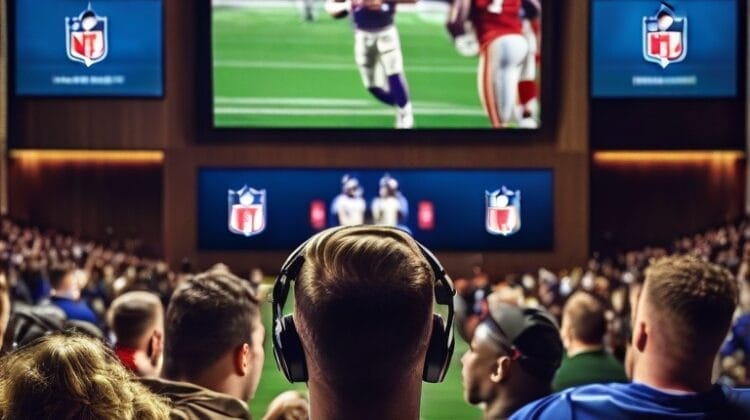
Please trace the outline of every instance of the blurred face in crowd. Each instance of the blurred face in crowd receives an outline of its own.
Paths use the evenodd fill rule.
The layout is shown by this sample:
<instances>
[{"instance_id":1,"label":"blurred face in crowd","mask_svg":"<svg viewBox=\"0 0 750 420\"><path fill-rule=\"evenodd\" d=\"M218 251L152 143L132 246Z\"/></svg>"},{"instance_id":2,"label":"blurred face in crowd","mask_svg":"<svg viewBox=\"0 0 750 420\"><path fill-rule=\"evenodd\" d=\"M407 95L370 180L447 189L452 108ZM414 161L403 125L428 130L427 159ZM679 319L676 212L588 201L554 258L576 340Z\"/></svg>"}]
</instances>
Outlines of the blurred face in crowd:
<instances>
[{"instance_id":1,"label":"blurred face in crowd","mask_svg":"<svg viewBox=\"0 0 750 420\"><path fill-rule=\"evenodd\" d=\"M464 396L467 401L472 404L477 404L483 402L490 401L496 398L497 391L495 385L501 379L498 373L500 353L497 347L488 335L488 327L481 325L477 328L470 345L470 349L461 357L462 367L462 373L464 389Z\"/></svg>"},{"instance_id":2,"label":"blurred face in crowd","mask_svg":"<svg viewBox=\"0 0 750 420\"><path fill-rule=\"evenodd\" d=\"M11 307L9 296L7 289L7 283L6 279L5 274L0 272L0 349L3 344L3 339L7 325L9 321L10 315L10 305Z\"/></svg>"},{"instance_id":3,"label":"blurred face in crowd","mask_svg":"<svg viewBox=\"0 0 750 420\"><path fill-rule=\"evenodd\" d=\"M258 386L263 368L264 361L265 357L264 348L265 329L259 317L254 322L252 336L251 360L250 362L252 366L248 378L248 388L246 392L247 399L252 399L254 396Z\"/></svg>"}]
</instances>

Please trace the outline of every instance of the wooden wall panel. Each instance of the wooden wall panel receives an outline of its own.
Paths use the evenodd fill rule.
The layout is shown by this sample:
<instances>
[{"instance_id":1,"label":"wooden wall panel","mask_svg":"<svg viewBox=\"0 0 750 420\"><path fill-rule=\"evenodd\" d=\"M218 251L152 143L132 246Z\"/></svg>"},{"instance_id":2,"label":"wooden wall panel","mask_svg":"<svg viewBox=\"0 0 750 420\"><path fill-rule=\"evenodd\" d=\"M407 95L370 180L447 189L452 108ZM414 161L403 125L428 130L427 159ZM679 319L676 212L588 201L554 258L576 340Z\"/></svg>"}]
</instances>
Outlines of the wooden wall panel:
<instances>
[{"instance_id":1,"label":"wooden wall panel","mask_svg":"<svg viewBox=\"0 0 750 420\"><path fill-rule=\"evenodd\" d=\"M543 70L553 72L555 98L545 112L552 127L548 136L533 141L500 139L496 142L476 142L457 133L455 141L405 141L399 144L385 137L382 142L366 143L353 139L349 142L309 141L302 135L277 141L250 134L235 142L211 142L198 131L197 119L208 117L196 114L200 99L196 92L201 83L209 83L197 69L196 3L179 0L165 0L165 98L161 100L70 100L28 99L14 102L14 121L17 148L160 149L165 151L162 184L162 217L152 217L150 208L141 210L148 226L160 226L165 255L172 263L187 255L203 266L225 260L241 271L252 265L259 265L271 273L279 266L284 255L271 253L199 253L196 248L196 170L202 166L323 167L431 167L461 168L552 167L555 171L555 252L532 253L445 254L441 256L455 272L467 269L470 263L481 259L492 272L527 270L543 265L560 267L583 262L588 254L588 97L587 71L588 7L586 2L560 2L555 36L559 35L560 51L555 52L556 62ZM99 226L85 226L82 218L65 225L93 232ZM20 200L14 191L11 201L21 200L14 209L29 209L28 199ZM27 176L13 172L13 184L31 182ZM83 188L84 184L67 187L76 200L87 200L73 192ZM38 214L39 220L53 222L59 220L50 214ZM108 204L102 204L101 214L106 214ZM33 198L39 203L43 196L34 194ZM67 217L79 217L71 210ZM48 208L47 203L36 208Z\"/></svg>"},{"instance_id":2,"label":"wooden wall panel","mask_svg":"<svg viewBox=\"0 0 750 420\"><path fill-rule=\"evenodd\" d=\"M635 249L647 245L667 245L679 235L693 233L738 219L744 214L745 159L729 160L661 163L610 163L593 165L591 173L592 216L591 220L592 248L607 253L617 250Z\"/></svg>"},{"instance_id":3,"label":"wooden wall panel","mask_svg":"<svg viewBox=\"0 0 750 420\"><path fill-rule=\"evenodd\" d=\"M161 240L162 190L162 164L147 164L43 163L11 160L9 166L10 180L10 216L16 219L30 222L36 225L58 228L92 238L101 238L110 227L116 238L140 238L149 244L148 249L157 255L163 252Z\"/></svg>"}]
</instances>

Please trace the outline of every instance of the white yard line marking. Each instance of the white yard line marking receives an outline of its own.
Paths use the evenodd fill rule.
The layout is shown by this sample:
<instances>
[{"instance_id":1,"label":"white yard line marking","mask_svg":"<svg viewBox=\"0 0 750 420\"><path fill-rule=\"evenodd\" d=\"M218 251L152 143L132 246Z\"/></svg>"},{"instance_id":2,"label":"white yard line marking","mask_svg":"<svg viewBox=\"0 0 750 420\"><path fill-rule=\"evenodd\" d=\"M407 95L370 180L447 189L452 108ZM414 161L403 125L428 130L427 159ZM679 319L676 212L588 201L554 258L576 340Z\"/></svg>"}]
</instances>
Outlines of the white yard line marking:
<instances>
[{"instance_id":1,"label":"white yard line marking","mask_svg":"<svg viewBox=\"0 0 750 420\"><path fill-rule=\"evenodd\" d=\"M285 115L310 116L393 116L395 111L384 107L383 109L354 109L332 108L321 109L301 108L273 108L265 107L261 108L247 107L215 107L214 112L218 115ZM486 117L484 111L480 109L475 110L467 109L433 108L422 108L414 107L414 115L468 116L475 117Z\"/></svg>"},{"instance_id":2,"label":"white yard line marking","mask_svg":"<svg viewBox=\"0 0 750 420\"><path fill-rule=\"evenodd\" d=\"M258 68L281 69L312 70L323 70L348 71L357 72L357 67L353 61L350 63L320 63L298 62L270 61L221 60L214 60L214 67L225 68ZM409 65L408 62L405 66L405 71L407 75L411 72L426 73L445 73L468 74L476 74L476 69L475 65L469 66L418 65Z\"/></svg>"}]
</instances>

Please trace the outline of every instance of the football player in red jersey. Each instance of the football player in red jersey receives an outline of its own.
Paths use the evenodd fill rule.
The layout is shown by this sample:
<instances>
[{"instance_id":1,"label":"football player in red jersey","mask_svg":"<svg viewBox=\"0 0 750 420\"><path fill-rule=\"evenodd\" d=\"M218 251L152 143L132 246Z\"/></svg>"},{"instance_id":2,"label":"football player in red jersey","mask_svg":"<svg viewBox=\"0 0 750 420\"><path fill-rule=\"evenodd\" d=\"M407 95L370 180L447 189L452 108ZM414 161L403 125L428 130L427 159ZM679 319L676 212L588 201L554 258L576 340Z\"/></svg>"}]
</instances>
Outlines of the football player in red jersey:
<instances>
[{"instance_id":1,"label":"football player in red jersey","mask_svg":"<svg viewBox=\"0 0 750 420\"><path fill-rule=\"evenodd\" d=\"M519 102L521 115L520 117L519 126L523 128L538 128L539 124L538 81L537 79L541 46L541 0L523 0L521 17L523 34L526 38L529 45L529 51L523 65L519 85Z\"/></svg>"},{"instance_id":2,"label":"football player in red jersey","mask_svg":"<svg viewBox=\"0 0 750 420\"><path fill-rule=\"evenodd\" d=\"M517 111L518 99L518 88L523 64L529 53L529 44L522 31L521 10L523 0L453 0L447 25L452 35L457 36L464 32L466 20L470 20L475 30L480 46L480 56L478 74L478 85L480 97L493 127L518 126L519 116Z\"/></svg>"}]
</instances>

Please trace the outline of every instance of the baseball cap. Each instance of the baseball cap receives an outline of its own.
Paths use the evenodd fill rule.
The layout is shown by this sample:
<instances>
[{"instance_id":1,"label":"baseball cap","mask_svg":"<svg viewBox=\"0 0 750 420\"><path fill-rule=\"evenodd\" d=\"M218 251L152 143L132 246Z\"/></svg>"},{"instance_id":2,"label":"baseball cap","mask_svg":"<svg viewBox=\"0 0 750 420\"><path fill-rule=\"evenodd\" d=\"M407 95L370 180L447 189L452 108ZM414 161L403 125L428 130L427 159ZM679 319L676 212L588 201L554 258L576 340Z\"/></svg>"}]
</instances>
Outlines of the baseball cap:
<instances>
[{"instance_id":1,"label":"baseball cap","mask_svg":"<svg viewBox=\"0 0 750 420\"><path fill-rule=\"evenodd\" d=\"M560 337L559 329L554 318L542 309L527 307L520 307L503 302L489 300L489 314L481 321L493 332L490 336L501 345L509 349L511 357L519 362L523 370L531 375L544 380L551 380L561 363L563 352L563 347Z\"/></svg>"}]
</instances>

